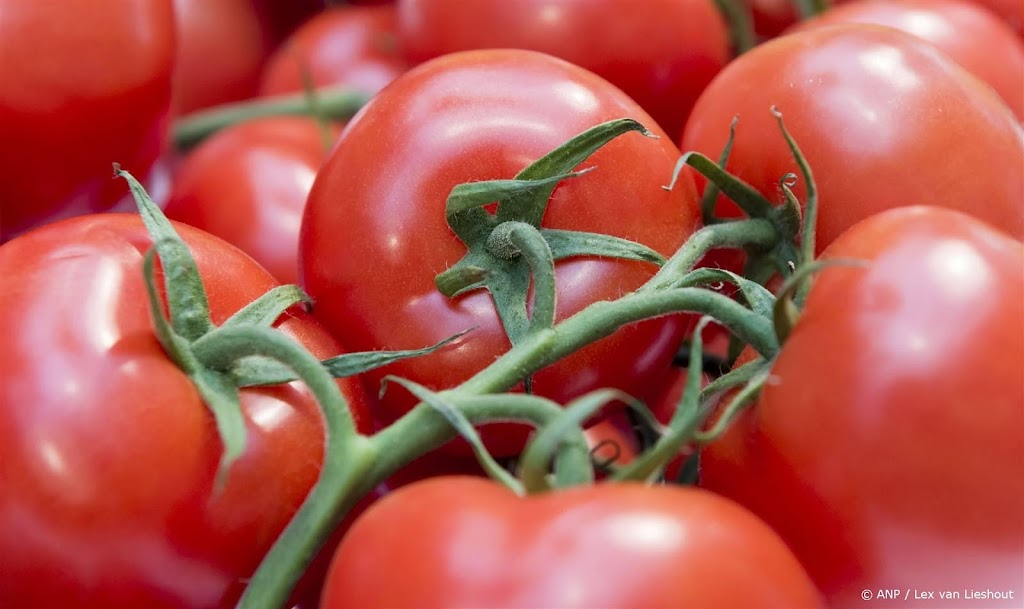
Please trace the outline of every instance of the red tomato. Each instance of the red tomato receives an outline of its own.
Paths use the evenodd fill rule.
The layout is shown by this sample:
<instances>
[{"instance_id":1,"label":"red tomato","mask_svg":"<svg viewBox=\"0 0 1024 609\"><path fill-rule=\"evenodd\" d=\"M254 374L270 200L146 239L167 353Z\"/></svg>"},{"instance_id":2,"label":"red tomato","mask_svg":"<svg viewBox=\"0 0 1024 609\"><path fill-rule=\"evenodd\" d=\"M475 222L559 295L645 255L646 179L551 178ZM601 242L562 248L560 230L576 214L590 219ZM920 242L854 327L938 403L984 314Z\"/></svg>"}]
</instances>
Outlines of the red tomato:
<instances>
[{"instance_id":1,"label":"red tomato","mask_svg":"<svg viewBox=\"0 0 1024 609\"><path fill-rule=\"evenodd\" d=\"M794 0L742 0L750 9L753 28L756 34L763 39L768 39L777 36L784 30L799 20L799 14Z\"/></svg>"},{"instance_id":2,"label":"red tomato","mask_svg":"<svg viewBox=\"0 0 1024 609\"><path fill-rule=\"evenodd\" d=\"M376 6L341 6L324 11L303 24L275 53L268 62L262 76L261 95L274 95L303 91L302 73L307 68L316 86L341 85L373 95L407 69L407 64L398 52L396 37L396 9L390 5Z\"/></svg>"},{"instance_id":3,"label":"red tomato","mask_svg":"<svg viewBox=\"0 0 1024 609\"><path fill-rule=\"evenodd\" d=\"M695 107L683 137L683 149L700 151L716 159L726 142L732 117L740 116L728 169L773 200L779 200L778 182L786 173L800 173L769 109L775 105L784 115L786 127L800 146L814 172L820 197L817 238L819 252L852 224L884 209L923 203L965 211L1020 239L1024 237L1024 133L1011 112L995 93L933 47L908 34L879 26L853 24L802 32L767 42L733 61L707 89ZM722 215L738 215L735 205L722 200ZM806 194L801 180L794 190L802 201Z\"/></svg>"},{"instance_id":4,"label":"red tomato","mask_svg":"<svg viewBox=\"0 0 1024 609\"><path fill-rule=\"evenodd\" d=\"M266 25L262 22L251 0L174 0L179 43L175 71L175 110L182 114L214 105L245 99L257 95L261 67L272 50L273 39Z\"/></svg>"},{"instance_id":5,"label":"red tomato","mask_svg":"<svg viewBox=\"0 0 1024 609\"><path fill-rule=\"evenodd\" d=\"M831 268L818 274L801 318L782 350L756 405L740 417L724 437L702 452L701 485L741 502L779 531L826 595L831 607L864 607L861 591L885 589L1017 591L1016 606L1024 579L1024 420L1024 246L965 214L937 208L915 207L886 211L852 227L826 251L825 257L867 260L870 268ZM964 598L948 603L926 602L927 607L965 606Z\"/></svg>"},{"instance_id":6,"label":"red tomato","mask_svg":"<svg viewBox=\"0 0 1024 609\"><path fill-rule=\"evenodd\" d=\"M1024 35L1024 1L1020 0L972 0L976 3L984 7L1000 17L1013 29L1020 35Z\"/></svg>"},{"instance_id":7,"label":"red tomato","mask_svg":"<svg viewBox=\"0 0 1024 609\"><path fill-rule=\"evenodd\" d=\"M588 0L520 0L516 2L497 0L466 2L459 0L402 0L398 2L400 34L403 48L411 60L418 62L450 52L486 48L522 48L548 53L589 69L623 90L644 108L668 134L679 134L695 99L730 58L728 29L712 0Z\"/></svg>"},{"instance_id":8,"label":"red tomato","mask_svg":"<svg viewBox=\"0 0 1024 609\"><path fill-rule=\"evenodd\" d=\"M298 234L304 205L315 176L327 153L321 130L315 121L302 117L273 117L244 122L219 132L204 142L183 161L176 175L166 213L169 218L200 228L224 239L246 252L283 283L298 283Z\"/></svg>"},{"instance_id":9,"label":"red tomato","mask_svg":"<svg viewBox=\"0 0 1024 609\"><path fill-rule=\"evenodd\" d=\"M38 229L0 247L0 332L5 338L0 360L0 540L0 607L108 608L232 608L248 578L319 475L323 433L319 409L302 384L241 391L248 434L245 454L233 465L222 492L214 491L214 478L222 450L212 417L191 382L164 353L153 333L141 272L142 253L151 243L137 215L101 214L73 219ZM275 285L270 275L237 249L201 231L179 224L178 229L192 249L207 287L216 324ZM300 311L291 311L278 326L321 358L337 354L340 348L320 326ZM358 384L344 380L340 383L362 428L368 425L365 399Z\"/></svg>"},{"instance_id":10,"label":"red tomato","mask_svg":"<svg viewBox=\"0 0 1024 609\"><path fill-rule=\"evenodd\" d=\"M589 486L523 499L485 479L437 478L401 489L378 502L353 525L334 558L322 601L323 609L470 607L709 607L818 607L820 600L805 573L781 541L767 526L731 502L694 488L646 487L635 484Z\"/></svg>"},{"instance_id":11,"label":"red tomato","mask_svg":"<svg viewBox=\"0 0 1024 609\"><path fill-rule=\"evenodd\" d=\"M790 31L798 31L845 23L869 23L893 27L922 38L938 48L967 70L993 87L1014 112L1019 120L1024 120L1024 41L1003 22L989 12L965 0L860 0L833 8L814 19L803 22Z\"/></svg>"},{"instance_id":12,"label":"red tomato","mask_svg":"<svg viewBox=\"0 0 1024 609\"><path fill-rule=\"evenodd\" d=\"M63 217L110 209L125 193L124 185L111 178L110 164L116 161L137 175L144 175L161 152L166 138L174 48L174 27L170 0L141 0L131 3L89 0L51 2L32 0L6 0L0 13L0 214L4 218L0 243L41 223Z\"/></svg>"},{"instance_id":13,"label":"red tomato","mask_svg":"<svg viewBox=\"0 0 1024 609\"><path fill-rule=\"evenodd\" d=\"M434 277L464 256L466 249L446 224L443 208L451 189L462 182L514 177L519 171L572 136L608 120L629 116L651 126L654 122L634 102L599 77L553 57L526 51L502 50L452 54L408 72L374 98L347 126L316 180L309 197L300 234L300 278L316 303L315 314L357 350L418 348L471 328L475 329L458 346L367 373L372 387L387 373L409 378L436 390L454 386L486 366L510 346L488 293L479 290L451 300L435 288ZM615 139L583 164L597 170L558 185L548 207L543 226L610 234L638 241L666 255L675 251L698 224L695 189L688 179L670 193L662 189L679 154L669 138L656 128L660 141L630 133ZM682 323L675 317L633 325L534 375L534 392L563 403L592 389L615 386L632 395L645 396L649 376L667 367L681 338ZM614 298L640 286L656 270L649 264L612 259L578 258L557 262L558 320L568 317L594 301ZM406 393L392 388L381 401L383 419L398 417L416 402ZM493 451L506 456L521 448L522 435L512 440L491 425L481 430Z\"/></svg>"}]
</instances>

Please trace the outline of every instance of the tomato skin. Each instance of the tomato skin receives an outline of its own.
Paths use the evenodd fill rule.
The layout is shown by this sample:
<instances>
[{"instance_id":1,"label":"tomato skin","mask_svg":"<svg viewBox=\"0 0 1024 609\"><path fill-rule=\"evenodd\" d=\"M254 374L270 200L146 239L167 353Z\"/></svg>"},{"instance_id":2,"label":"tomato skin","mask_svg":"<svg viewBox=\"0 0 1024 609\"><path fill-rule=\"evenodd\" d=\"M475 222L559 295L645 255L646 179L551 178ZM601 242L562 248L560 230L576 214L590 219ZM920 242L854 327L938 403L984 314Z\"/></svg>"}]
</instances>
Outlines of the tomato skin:
<instances>
[{"instance_id":1,"label":"tomato skin","mask_svg":"<svg viewBox=\"0 0 1024 609\"><path fill-rule=\"evenodd\" d=\"M936 208L916 207L891 210L857 224L830 246L824 257L869 260L869 268L831 268L818 274L802 316L780 354L758 401L721 439L704 449L701 464L701 485L741 502L775 528L800 558L833 607L862 607L861 591L902 586L922 590L1021 589L1024 579L1024 435L1024 381L1019 364L1024 360L1024 246L965 214ZM947 604L929 600L926 606L963 606L963 599Z\"/></svg>"},{"instance_id":2,"label":"tomato skin","mask_svg":"<svg viewBox=\"0 0 1024 609\"><path fill-rule=\"evenodd\" d=\"M400 489L375 504L353 525L334 558L322 601L323 609L375 608L488 607L815 607L820 605L817 594L799 565L772 531L733 503L700 490L625 484L577 488L523 499L482 478L436 478Z\"/></svg>"},{"instance_id":3,"label":"tomato skin","mask_svg":"<svg viewBox=\"0 0 1024 609\"><path fill-rule=\"evenodd\" d=\"M315 176L327 153L320 128L314 120L302 117L273 117L246 121L214 134L184 159L175 175L173 187L165 212L169 218L200 228L224 239L249 254L282 283L298 283L298 235L303 209Z\"/></svg>"},{"instance_id":4,"label":"tomato skin","mask_svg":"<svg viewBox=\"0 0 1024 609\"><path fill-rule=\"evenodd\" d=\"M347 5L324 10L298 28L269 59L262 73L260 91L261 95L275 95L303 91L302 72L306 66L316 86L343 86L373 95L409 68L397 49L397 23L396 10L393 5L369 6L355 6Z\"/></svg>"},{"instance_id":5,"label":"tomato skin","mask_svg":"<svg viewBox=\"0 0 1024 609\"><path fill-rule=\"evenodd\" d=\"M435 60L403 75L379 94L348 124L312 187L300 233L300 279L316 303L313 313L357 350L419 348L473 327L457 346L366 374L371 388L386 374L396 374L435 389L451 388L495 360L509 345L488 293L479 290L452 300L437 291L433 277L459 260L467 250L445 223L444 204L452 188L462 182L513 177L531 162L585 129L615 118L632 117L647 125L654 123L634 102L599 78L559 59L529 51L500 50L459 53ZM546 213L543 226L604 233L637 240L666 255L675 251L698 223L695 190L688 178L671 192L663 190L679 152L657 128L659 141L633 133L618 137L583 164L597 170L557 186ZM615 387L643 397L648 376L667 367L681 338L682 320L672 317L631 326L534 375L534 391L563 403L587 391L603 387ZM595 301L614 298L640 286L655 272L652 266L630 261L582 258L557 262L558 321ZM404 392L391 388L380 402L382 421L400 416L416 402ZM499 446L502 427L485 426L482 431L493 451L506 456L521 448L522 435Z\"/></svg>"},{"instance_id":6,"label":"tomato skin","mask_svg":"<svg viewBox=\"0 0 1024 609\"><path fill-rule=\"evenodd\" d=\"M213 420L190 381L166 356L154 337L141 275L142 252L151 244L137 215L103 214L66 220L26 234L0 247L0 307L5 344L0 356L0 524L0 607L202 608L232 607L248 577L315 481L321 458L323 432L318 407L301 384L241 391L248 432L246 451L231 469L222 493L213 492L213 481L221 450ZM273 278L244 254L216 238L181 224L178 228L195 255L209 293L213 319L218 323L272 286ZM322 358L339 353L337 343L307 315L291 310L278 327ZM362 429L368 426L366 399L358 383L339 382Z\"/></svg>"},{"instance_id":7,"label":"tomato skin","mask_svg":"<svg viewBox=\"0 0 1024 609\"><path fill-rule=\"evenodd\" d=\"M251 0L174 0L179 40L175 71L175 111L184 114L218 104L241 100L255 96L258 90L260 74L263 64L273 49L273 37Z\"/></svg>"},{"instance_id":8,"label":"tomato skin","mask_svg":"<svg viewBox=\"0 0 1024 609\"><path fill-rule=\"evenodd\" d=\"M142 0L130 3L69 0L62 2L40 2L33 0L5 1L0 19L0 143L0 216L4 216L0 243L49 220L110 209L126 190L111 177L111 162L118 162L138 176L146 174L166 142L175 43L171 0Z\"/></svg>"},{"instance_id":9,"label":"tomato skin","mask_svg":"<svg viewBox=\"0 0 1024 609\"><path fill-rule=\"evenodd\" d=\"M732 118L740 116L728 169L775 201L780 200L778 182L786 173L800 173L769 109L776 106L815 174L820 199L817 238L819 252L847 228L870 215L892 207L925 204L965 211L1022 240L1024 233L1024 135L1014 116L995 94L936 49L908 34L879 26L853 24L796 33L765 43L731 63L698 99L682 139L684 150L697 150L717 158L727 139ZM738 208L723 199L719 208L723 215L738 215ZM801 180L794 190L802 201L806 193Z\"/></svg>"},{"instance_id":10,"label":"tomato skin","mask_svg":"<svg viewBox=\"0 0 1024 609\"><path fill-rule=\"evenodd\" d=\"M993 87L1014 112L1018 120L1024 120L1024 41L1006 24L990 12L967 0L902 0L895 2L880 0L862 0L835 7L813 19L801 23L788 31L792 32L845 23L870 23L892 27L914 35L934 45L967 70Z\"/></svg>"},{"instance_id":11,"label":"tomato skin","mask_svg":"<svg viewBox=\"0 0 1024 609\"><path fill-rule=\"evenodd\" d=\"M398 4L400 36L404 53L415 63L450 52L488 48L521 48L543 52L559 57L596 73L623 90L653 116L666 133L679 133L698 94L730 59L728 32L724 20L711 0L590 0L583 2L572 0L521 0L512 3L499 0L464 2L460 0L400 0Z\"/></svg>"}]
</instances>

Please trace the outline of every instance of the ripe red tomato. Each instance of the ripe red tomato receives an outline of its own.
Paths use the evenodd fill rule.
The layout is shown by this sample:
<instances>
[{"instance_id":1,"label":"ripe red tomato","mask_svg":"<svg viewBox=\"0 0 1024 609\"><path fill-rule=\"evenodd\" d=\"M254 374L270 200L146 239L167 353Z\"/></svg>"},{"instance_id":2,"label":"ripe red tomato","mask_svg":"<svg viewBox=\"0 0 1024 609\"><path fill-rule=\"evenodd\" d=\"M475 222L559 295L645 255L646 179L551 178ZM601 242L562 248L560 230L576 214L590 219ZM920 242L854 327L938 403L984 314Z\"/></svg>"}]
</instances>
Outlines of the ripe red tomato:
<instances>
[{"instance_id":1,"label":"ripe red tomato","mask_svg":"<svg viewBox=\"0 0 1024 609\"><path fill-rule=\"evenodd\" d=\"M798 24L791 32L845 23L872 23L896 28L923 39L940 49L964 68L993 87L1014 112L1019 120L1024 120L1024 41L1007 25L990 12L967 0L902 0L895 2L884 0L860 0L835 7L815 18Z\"/></svg>"},{"instance_id":2,"label":"ripe red tomato","mask_svg":"<svg viewBox=\"0 0 1024 609\"><path fill-rule=\"evenodd\" d=\"M5 337L0 356L0 572L0 607L123 608L231 608L252 572L314 483L322 456L323 434L320 411L302 384L241 391L247 430L246 452L232 467L222 492L214 491L214 478L222 450L213 419L191 382L163 352L153 333L141 271L142 253L151 243L137 215L101 213L43 227L0 246L0 332ZM179 224L178 229L192 249L207 287L216 324L275 285L270 275L237 249L201 231ZM338 345L317 323L300 311L290 311L278 327L321 358L338 354ZM341 381L361 428L368 426L365 398L358 383Z\"/></svg>"},{"instance_id":3,"label":"ripe red tomato","mask_svg":"<svg viewBox=\"0 0 1024 609\"><path fill-rule=\"evenodd\" d=\"M327 154L322 132L314 120L302 117L273 117L244 122L219 132L204 142L182 162L175 176L173 187L165 212L169 218L200 228L224 239L246 252L283 283L298 283L298 235L303 209L315 175ZM332 128L332 136L336 138L337 130Z\"/></svg>"},{"instance_id":4,"label":"ripe red tomato","mask_svg":"<svg viewBox=\"0 0 1024 609\"><path fill-rule=\"evenodd\" d=\"M400 39L407 56L415 63L453 51L489 48L521 48L544 52L564 59L592 71L619 87L650 113L668 134L679 134L698 95L730 58L727 26L712 0L667 0L638 2L634 0L536 0L463 2L459 0L402 0L398 2Z\"/></svg>"},{"instance_id":5,"label":"ripe red tomato","mask_svg":"<svg viewBox=\"0 0 1024 609\"><path fill-rule=\"evenodd\" d=\"M178 31L178 52L174 71L174 109L179 114L185 114L212 105L249 98L255 95L259 87L259 76L265 60L273 49L273 39L268 27L263 23L251 0L174 0L175 18Z\"/></svg>"},{"instance_id":6,"label":"ripe red tomato","mask_svg":"<svg viewBox=\"0 0 1024 609\"><path fill-rule=\"evenodd\" d=\"M262 75L261 95L274 95L303 91L303 69L308 69L314 83L318 86L339 85L373 95L409 67L398 52L396 8L392 5L370 6L346 6L327 9L305 23L287 39L268 61Z\"/></svg>"},{"instance_id":7,"label":"ripe red tomato","mask_svg":"<svg viewBox=\"0 0 1024 609\"><path fill-rule=\"evenodd\" d=\"M694 109L682 139L684 150L697 150L716 158L725 144L732 118L740 116L728 169L773 200L779 200L779 180L788 173L800 173L769 109L776 106L814 171L820 198L817 241L819 252L853 223L891 207L924 204L963 210L1020 239L1024 237L1024 134L1012 113L993 92L936 49L911 35L879 26L852 24L801 32L765 43L732 62L704 92ZM737 207L722 198L721 215L738 215ZM805 187L801 180L793 190L804 201Z\"/></svg>"},{"instance_id":8,"label":"ripe red tomato","mask_svg":"<svg viewBox=\"0 0 1024 609\"><path fill-rule=\"evenodd\" d=\"M89 0L42 2L35 0L13 0L4 2L0 17L0 215L4 218L0 243L41 223L59 218L109 209L125 194L124 186L111 178L110 165L116 161L137 175L144 176L161 152L166 139L174 49L174 30L171 0L142 0L130 3Z\"/></svg>"},{"instance_id":9,"label":"ripe red tomato","mask_svg":"<svg viewBox=\"0 0 1024 609\"><path fill-rule=\"evenodd\" d=\"M820 607L819 595L793 556L767 526L733 503L695 488L647 487L635 484L603 485L577 488L523 499L485 479L436 478L400 489L376 503L352 526L335 555L322 600L323 609L419 608L464 606L501 608L508 607Z\"/></svg>"},{"instance_id":10,"label":"ripe red tomato","mask_svg":"<svg viewBox=\"0 0 1024 609\"><path fill-rule=\"evenodd\" d=\"M257 95L261 68L273 49L272 35L251 0L174 0L179 43L175 71L175 110L181 114L223 103L245 99Z\"/></svg>"},{"instance_id":11,"label":"ripe red tomato","mask_svg":"<svg viewBox=\"0 0 1024 609\"><path fill-rule=\"evenodd\" d=\"M1024 246L965 214L938 208L914 207L890 210L855 225L828 248L824 257L870 260L869 268L833 268L820 272L810 293L804 312L784 346L756 405L741 416L721 440L708 446L701 456L701 485L741 502L780 532L835 608L863 607L862 591L898 587L925 590L1022 590L1024 571L1024 412Z\"/></svg>"},{"instance_id":12,"label":"ripe red tomato","mask_svg":"<svg viewBox=\"0 0 1024 609\"><path fill-rule=\"evenodd\" d=\"M1001 18L1013 29L1020 35L1024 36L1024 1L1020 0L972 0L977 4L981 5Z\"/></svg>"},{"instance_id":13,"label":"ripe red tomato","mask_svg":"<svg viewBox=\"0 0 1024 609\"><path fill-rule=\"evenodd\" d=\"M316 303L314 313L355 350L419 348L473 327L473 331L456 347L397 363L366 375L374 385L387 373L409 378L436 390L454 386L486 366L510 346L489 295L481 289L452 300L437 291L433 278L465 255L466 247L447 226L443 209L451 189L462 182L514 177L519 171L566 140L601 122L628 116L651 126L654 122L634 102L599 77L553 57L527 51L499 50L459 53L440 58L408 72L380 93L350 122L317 177L309 197L300 234L300 278ZM679 153L671 140L655 127L659 141L631 133L613 140L582 165L598 169L557 186L543 221L546 227L603 233L636 240L666 255L675 251L698 223L694 185L687 179L671 192L663 191ZM682 322L674 317L632 325L533 376L533 391L561 402L602 386L644 397L649 376L667 367L681 338ZM594 301L614 298L640 286L656 270L652 265L615 259L577 258L557 262L557 319L564 319ZM393 388L380 400L382 420L393 419L408 410L416 400ZM513 440L484 426L488 446L503 456L521 449L521 435Z\"/></svg>"}]
</instances>

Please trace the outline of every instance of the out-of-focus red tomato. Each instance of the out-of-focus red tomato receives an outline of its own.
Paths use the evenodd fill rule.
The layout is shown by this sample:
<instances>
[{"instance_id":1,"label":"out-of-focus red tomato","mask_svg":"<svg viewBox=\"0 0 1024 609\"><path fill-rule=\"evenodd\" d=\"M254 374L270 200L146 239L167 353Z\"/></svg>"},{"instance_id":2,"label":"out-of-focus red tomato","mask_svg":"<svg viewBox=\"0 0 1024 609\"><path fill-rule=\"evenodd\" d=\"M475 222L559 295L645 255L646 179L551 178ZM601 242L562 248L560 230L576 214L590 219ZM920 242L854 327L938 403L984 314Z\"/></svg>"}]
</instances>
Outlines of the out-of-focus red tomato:
<instances>
[{"instance_id":1,"label":"out-of-focus red tomato","mask_svg":"<svg viewBox=\"0 0 1024 609\"><path fill-rule=\"evenodd\" d=\"M210 106L248 98L257 95L261 67L272 50L272 38L257 12L251 0L174 0L175 14L179 40L174 82L175 112L182 114Z\"/></svg>"},{"instance_id":2,"label":"out-of-focus red tomato","mask_svg":"<svg viewBox=\"0 0 1024 609\"><path fill-rule=\"evenodd\" d=\"M398 2L399 28L403 51L415 63L454 51L490 48L521 48L548 53L590 70L623 90L650 114L668 134L679 134L696 98L729 59L729 42L726 24L712 0L518 0L512 3L505 0L402 0Z\"/></svg>"},{"instance_id":3,"label":"out-of-focus red tomato","mask_svg":"<svg viewBox=\"0 0 1024 609\"><path fill-rule=\"evenodd\" d=\"M263 73L260 91L262 95L273 95L301 91L303 87L303 70L308 70L314 84L318 86L341 85L373 95L407 69L407 64L398 52L396 35L397 23L395 7L390 5L376 6L340 6L324 11L302 25L270 58Z\"/></svg>"},{"instance_id":4,"label":"out-of-focus red tomato","mask_svg":"<svg viewBox=\"0 0 1024 609\"><path fill-rule=\"evenodd\" d=\"M132 2L85 0L46 1L32 0L5 0L0 7L0 214L3 226L0 243L45 221L109 209L125 194L124 184L111 178L111 162L117 162L137 175L145 175L162 150L166 140L175 44L171 0L140 0Z\"/></svg>"},{"instance_id":5,"label":"out-of-focus red tomato","mask_svg":"<svg viewBox=\"0 0 1024 609\"><path fill-rule=\"evenodd\" d=\"M183 160L175 176L173 187L166 211L168 217L202 229L218 236L245 251L283 283L297 283L298 234L305 202L317 172L327 153L325 135L313 119L302 117L273 117L244 122L219 132L204 142ZM338 130L333 126L327 136L333 140Z\"/></svg>"}]
</instances>

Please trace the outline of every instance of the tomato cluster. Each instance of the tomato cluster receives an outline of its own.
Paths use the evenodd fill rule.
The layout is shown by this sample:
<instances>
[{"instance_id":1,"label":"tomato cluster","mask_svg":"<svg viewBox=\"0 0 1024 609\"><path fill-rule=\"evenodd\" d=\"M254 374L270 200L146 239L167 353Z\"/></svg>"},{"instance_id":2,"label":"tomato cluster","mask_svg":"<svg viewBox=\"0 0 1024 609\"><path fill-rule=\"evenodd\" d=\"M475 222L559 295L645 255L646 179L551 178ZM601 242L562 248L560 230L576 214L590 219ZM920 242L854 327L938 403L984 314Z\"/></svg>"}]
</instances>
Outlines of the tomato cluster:
<instances>
[{"instance_id":1,"label":"tomato cluster","mask_svg":"<svg viewBox=\"0 0 1024 609\"><path fill-rule=\"evenodd\" d=\"M851 607L898 598L921 607L1020 606L1024 583L1024 1L966 0L655 0L101 1L0 0L0 516L0 608L334 609L424 607Z\"/></svg>"}]
</instances>

